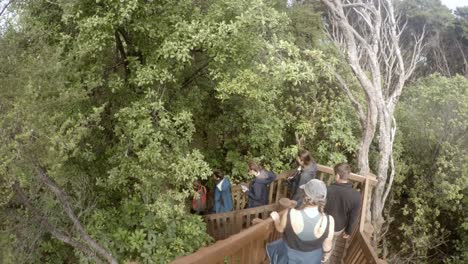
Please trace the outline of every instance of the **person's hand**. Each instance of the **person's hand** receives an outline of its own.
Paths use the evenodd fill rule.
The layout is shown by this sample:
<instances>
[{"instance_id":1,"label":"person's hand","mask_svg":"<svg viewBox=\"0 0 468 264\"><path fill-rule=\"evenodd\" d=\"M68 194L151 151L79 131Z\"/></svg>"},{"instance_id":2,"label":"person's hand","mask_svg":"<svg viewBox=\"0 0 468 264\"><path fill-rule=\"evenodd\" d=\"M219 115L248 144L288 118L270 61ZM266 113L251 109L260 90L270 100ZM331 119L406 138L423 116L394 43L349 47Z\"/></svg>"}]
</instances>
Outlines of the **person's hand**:
<instances>
[{"instance_id":1,"label":"person's hand","mask_svg":"<svg viewBox=\"0 0 468 264\"><path fill-rule=\"evenodd\" d=\"M349 239L350 235L346 233L343 233L343 239Z\"/></svg>"},{"instance_id":2,"label":"person's hand","mask_svg":"<svg viewBox=\"0 0 468 264\"><path fill-rule=\"evenodd\" d=\"M270 213L271 218L276 222L277 220L278 222L280 217L278 213L278 212L274 211Z\"/></svg>"}]
</instances>

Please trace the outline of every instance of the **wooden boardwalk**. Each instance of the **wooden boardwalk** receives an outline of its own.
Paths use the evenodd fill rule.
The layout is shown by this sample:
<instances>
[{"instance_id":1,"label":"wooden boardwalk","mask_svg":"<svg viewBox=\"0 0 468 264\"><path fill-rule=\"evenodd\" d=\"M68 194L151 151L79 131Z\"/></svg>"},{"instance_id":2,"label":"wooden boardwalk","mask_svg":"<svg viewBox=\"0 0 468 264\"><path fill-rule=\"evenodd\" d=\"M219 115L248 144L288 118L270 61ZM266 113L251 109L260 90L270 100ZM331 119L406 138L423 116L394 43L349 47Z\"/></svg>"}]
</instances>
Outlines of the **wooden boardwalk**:
<instances>
[{"instance_id":1,"label":"wooden boardwalk","mask_svg":"<svg viewBox=\"0 0 468 264\"><path fill-rule=\"evenodd\" d=\"M286 196L286 189L283 183L285 178L291 172L287 172L280 175L277 180L270 185L269 205L247 209L241 209L245 202L245 195L239 195L240 189L236 185L232 188L235 211L219 214L205 215L208 233L215 239L216 243L200 249L196 252L187 256L182 256L171 262L175 264L206 264L215 263L224 264L229 263L244 264L263 264L268 263L265 248L267 243L281 238L281 233L276 231L273 221L269 216L270 212L281 210L280 214L286 213L278 203L279 199ZM367 209L370 203L370 193L376 181L374 177L368 177L352 174L350 179L353 183L354 188L361 192L363 209L360 214L359 223L347 241L341 237L337 239L333 253L328 263L335 264L372 264L383 263L378 258L367 237L364 233L364 227ZM333 169L319 164L317 177L328 185L333 182Z\"/></svg>"}]
</instances>

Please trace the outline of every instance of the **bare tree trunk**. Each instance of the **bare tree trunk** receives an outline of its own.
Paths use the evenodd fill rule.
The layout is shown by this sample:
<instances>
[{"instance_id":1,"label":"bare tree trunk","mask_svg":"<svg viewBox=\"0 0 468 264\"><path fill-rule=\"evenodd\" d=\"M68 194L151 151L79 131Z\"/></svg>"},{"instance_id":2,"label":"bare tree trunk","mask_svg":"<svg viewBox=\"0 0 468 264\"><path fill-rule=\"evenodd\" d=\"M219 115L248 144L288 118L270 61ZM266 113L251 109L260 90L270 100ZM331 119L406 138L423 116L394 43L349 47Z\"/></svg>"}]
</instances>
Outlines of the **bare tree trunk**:
<instances>
[{"instance_id":1,"label":"bare tree trunk","mask_svg":"<svg viewBox=\"0 0 468 264\"><path fill-rule=\"evenodd\" d=\"M364 124L362 128L362 134L358 156L358 164L360 171L359 171L361 175L367 175L370 173L369 160L369 150L375 135L377 122L377 108L373 102L369 101L367 112L367 117Z\"/></svg>"},{"instance_id":2,"label":"bare tree trunk","mask_svg":"<svg viewBox=\"0 0 468 264\"><path fill-rule=\"evenodd\" d=\"M405 26L400 27L391 0L322 0L329 10L327 28L331 38L346 59L361 87L366 99L367 114L363 120L362 107L352 96L343 79L337 78L358 113L362 129L362 134L358 156L358 164L361 174L366 175L370 174L369 157L369 151L376 133L378 133L379 158L376 170L378 183L374 190L371 209L372 213L372 221L375 231L374 238L378 239L380 231L384 220L382 215L386 199L393 182L394 166L392 155L396 123L394 119L394 111L400 95L407 79L411 76L420 58L424 33L419 37L415 36L412 51L408 56L404 57L401 50L399 38Z\"/></svg>"},{"instance_id":3,"label":"bare tree trunk","mask_svg":"<svg viewBox=\"0 0 468 264\"><path fill-rule=\"evenodd\" d=\"M468 62L466 57L462 46L458 40L456 38L455 42L456 41L457 46L460 51L461 56L462 55L464 67L463 68L463 76L465 76L465 78L468 78Z\"/></svg>"}]
</instances>

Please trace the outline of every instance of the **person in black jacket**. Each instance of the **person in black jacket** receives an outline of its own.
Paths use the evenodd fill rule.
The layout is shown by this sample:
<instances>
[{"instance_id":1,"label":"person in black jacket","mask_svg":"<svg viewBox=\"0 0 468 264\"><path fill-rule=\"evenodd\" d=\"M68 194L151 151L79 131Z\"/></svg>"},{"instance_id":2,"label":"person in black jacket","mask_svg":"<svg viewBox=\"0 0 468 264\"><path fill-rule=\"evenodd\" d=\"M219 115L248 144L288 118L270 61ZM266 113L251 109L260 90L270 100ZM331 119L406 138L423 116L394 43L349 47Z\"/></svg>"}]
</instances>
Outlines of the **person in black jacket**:
<instances>
[{"instance_id":1,"label":"person in black jacket","mask_svg":"<svg viewBox=\"0 0 468 264\"><path fill-rule=\"evenodd\" d=\"M335 182L328 187L327 192L327 200L325 208L325 212L333 217L335 221L335 234L333 242L333 246L335 245L337 239L348 239L358 219L361 205L361 194L353 188L352 183L348 182L351 172L351 167L346 163L341 163L334 166ZM334 260L330 260L332 264Z\"/></svg>"},{"instance_id":2,"label":"person in black jacket","mask_svg":"<svg viewBox=\"0 0 468 264\"><path fill-rule=\"evenodd\" d=\"M290 189L291 193L290 198L291 199L297 202L301 202L304 196L304 191L298 187L307 183L311 180L316 178L317 166L315 162L311 156L310 152L306 150L300 150L297 157L297 161L299 165L297 171L292 176L287 179L290 184Z\"/></svg>"},{"instance_id":3,"label":"person in black jacket","mask_svg":"<svg viewBox=\"0 0 468 264\"><path fill-rule=\"evenodd\" d=\"M263 169L260 165L252 161L248 163L249 174L256 177L251 181L249 188L242 186L243 191L248 195L248 208L251 208L266 205L268 204L268 190L267 186L276 179L277 176L273 172Z\"/></svg>"}]
</instances>

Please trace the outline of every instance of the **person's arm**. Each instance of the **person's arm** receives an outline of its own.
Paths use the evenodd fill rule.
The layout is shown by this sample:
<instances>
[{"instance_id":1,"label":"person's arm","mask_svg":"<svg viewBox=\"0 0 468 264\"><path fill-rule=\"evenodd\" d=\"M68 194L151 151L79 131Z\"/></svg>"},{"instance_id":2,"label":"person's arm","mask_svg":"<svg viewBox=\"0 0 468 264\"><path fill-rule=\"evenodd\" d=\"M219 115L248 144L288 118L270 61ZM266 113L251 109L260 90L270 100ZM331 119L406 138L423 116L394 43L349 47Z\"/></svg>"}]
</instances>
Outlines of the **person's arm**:
<instances>
[{"instance_id":1,"label":"person's arm","mask_svg":"<svg viewBox=\"0 0 468 264\"><path fill-rule=\"evenodd\" d=\"M352 205L352 207L350 213L350 217L348 221L347 225L344 232L346 233L342 236L345 238L351 234L355 225L357 221L359 216L361 204L360 199L361 198L356 196L355 202Z\"/></svg>"},{"instance_id":2,"label":"person's arm","mask_svg":"<svg viewBox=\"0 0 468 264\"><path fill-rule=\"evenodd\" d=\"M252 186L247 192L248 198L255 201L261 201L261 193L262 189L260 188L263 187L259 184L252 184Z\"/></svg>"},{"instance_id":3,"label":"person's arm","mask_svg":"<svg viewBox=\"0 0 468 264\"><path fill-rule=\"evenodd\" d=\"M291 175L286 178L288 183L291 183L295 178L299 176L302 170L303 169L299 166Z\"/></svg>"},{"instance_id":4,"label":"person's arm","mask_svg":"<svg viewBox=\"0 0 468 264\"><path fill-rule=\"evenodd\" d=\"M328 217L330 224L329 222L328 236L324 241L322 245L322 248L324 253L322 258L322 262L326 262L329 258L330 257L333 244L334 228L334 219L330 214Z\"/></svg>"},{"instance_id":5,"label":"person's arm","mask_svg":"<svg viewBox=\"0 0 468 264\"><path fill-rule=\"evenodd\" d=\"M268 171L268 178L269 182L270 182L274 181L277 177L277 176L274 172L270 171Z\"/></svg>"},{"instance_id":6,"label":"person's arm","mask_svg":"<svg viewBox=\"0 0 468 264\"><path fill-rule=\"evenodd\" d=\"M276 230L281 233L283 233L286 226L287 220L288 214L289 216L289 211L280 216L277 211L273 211L270 215L272 218L274 222Z\"/></svg>"},{"instance_id":7,"label":"person's arm","mask_svg":"<svg viewBox=\"0 0 468 264\"><path fill-rule=\"evenodd\" d=\"M221 185L221 190L219 190L223 192L226 191L230 189L230 183L228 179L226 177L225 179L224 177L223 182Z\"/></svg>"}]
</instances>

